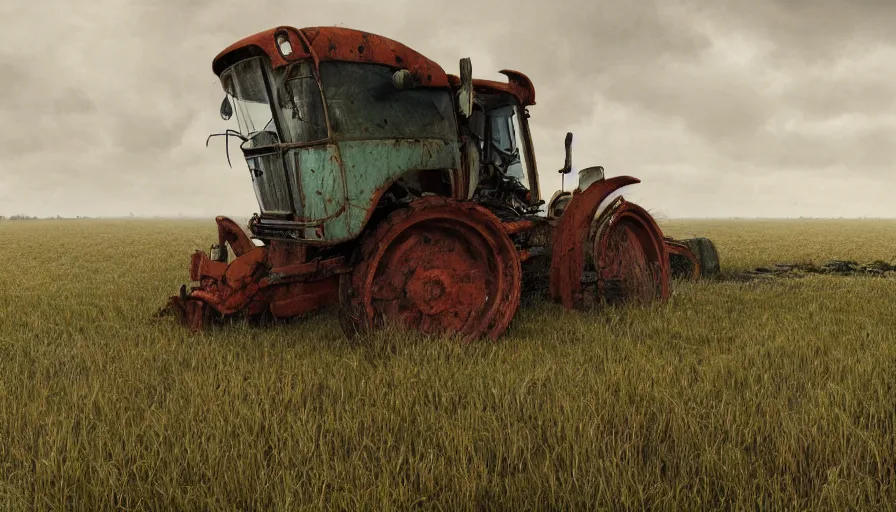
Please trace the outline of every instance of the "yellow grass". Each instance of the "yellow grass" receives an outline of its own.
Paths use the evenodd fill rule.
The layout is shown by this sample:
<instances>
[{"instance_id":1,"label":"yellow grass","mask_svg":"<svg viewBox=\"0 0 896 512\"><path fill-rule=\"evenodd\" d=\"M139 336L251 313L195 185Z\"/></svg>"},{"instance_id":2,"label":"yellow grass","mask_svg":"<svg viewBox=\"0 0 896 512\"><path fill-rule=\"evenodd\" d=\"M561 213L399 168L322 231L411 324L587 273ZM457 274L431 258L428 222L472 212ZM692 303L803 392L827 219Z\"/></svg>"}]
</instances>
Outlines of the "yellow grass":
<instances>
[{"instance_id":1,"label":"yellow grass","mask_svg":"<svg viewBox=\"0 0 896 512\"><path fill-rule=\"evenodd\" d=\"M896 502L896 278L822 276L743 282L678 283L670 302L646 309L613 309L585 316L547 303L521 310L502 342L464 347L383 332L352 347L344 341L332 314L263 329L234 324L196 336L152 314L185 279L189 253L214 241L214 223L206 221L25 221L0 223L0 472L0 510L205 510L420 510L753 509L888 510ZM775 263L825 259L896 260L896 221L669 221L663 225L671 235L705 234L716 240L725 267L740 269Z\"/></svg>"}]
</instances>

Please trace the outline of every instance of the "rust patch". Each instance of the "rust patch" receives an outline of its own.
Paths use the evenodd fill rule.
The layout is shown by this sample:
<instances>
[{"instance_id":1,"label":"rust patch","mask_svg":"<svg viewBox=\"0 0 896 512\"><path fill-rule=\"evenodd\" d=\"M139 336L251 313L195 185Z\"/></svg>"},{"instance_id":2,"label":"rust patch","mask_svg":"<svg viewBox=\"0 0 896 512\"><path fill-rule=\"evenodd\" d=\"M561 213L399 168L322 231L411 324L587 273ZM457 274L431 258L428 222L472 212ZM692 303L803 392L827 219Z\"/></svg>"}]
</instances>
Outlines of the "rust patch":
<instances>
[{"instance_id":1,"label":"rust patch","mask_svg":"<svg viewBox=\"0 0 896 512\"><path fill-rule=\"evenodd\" d=\"M297 262L279 267L275 267L271 269L267 277L261 280L260 285L266 287L289 282L298 282L313 281L327 278L334 275L348 272L351 269L345 265L344 258L340 256L333 258L308 262Z\"/></svg>"},{"instance_id":2,"label":"rust patch","mask_svg":"<svg viewBox=\"0 0 896 512\"><path fill-rule=\"evenodd\" d=\"M236 258L228 267L225 273L224 280L231 286L235 288L242 288L246 286L259 268L266 262L267 252L265 248L261 247L256 248Z\"/></svg>"},{"instance_id":3,"label":"rust patch","mask_svg":"<svg viewBox=\"0 0 896 512\"><path fill-rule=\"evenodd\" d=\"M306 247L300 243L284 241L272 240L268 247L268 261L272 267L282 266L304 261L306 256Z\"/></svg>"},{"instance_id":4,"label":"rust patch","mask_svg":"<svg viewBox=\"0 0 896 512\"><path fill-rule=\"evenodd\" d=\"M200 281L206 278L221 279L226 271L228 263L211 260L205 252L196 250L191 258L190 273L191 280L196 281Z\"/></svg>"},{"instance_id":5,"label":"rust patch","mask_svg":"<svg viewBox=\"0 0 896 512\"><path fill-rule=\"evenodd\" d=\"M278 295L270 302L270 311L275 318L290 318L314 312L338 303L338 278L334 276L327 279L305 283L294 283L277 287Z\"/></svg>"},{"instance_id":6,"label":"rust patch","mask_svg":"<svg viewBox=\"0 0 896 512\"><path fill-rule=\"evenodd\" d=\"M236 257L238 257L255 248L254 244L246 233L232 220L227 217L221 216L217 216L216 221L218 227L219 245L222 249L228 243L233 250Z\"/></svg>"},{"instance_id":7,"label":"rust patch","mask_svg":"<svg viewBox=\"0 0 896 512\"><path fill-rule=\"evenodd\" d=\"M422 333L460 335L465 342L484 337L497 339L508 327L520 303L521 268L518 252L493 213L477 205L433 196L414 201L408 207L395 211L367 235L353 257L354 271L340 278L341 321L346 334L352 336L390 320Z\"/></svg>"},{"instance_id":8,"label":"rust patch","mask_svg":"<svg viewBox=\"0 0 896 512\"><path fill-rule=\"evenodd\" d=\"M174 296L170 298L167 310L173 312L179 322L194 332L201 331L209 318L208 309L203 302L195 300L185 300L178 296Z\"/></svg>"},{"instance_id":9,"label":"rust patch","mask_svg":"<svg viewBox=\"0 0 896 512\"><path fill-rule=\"evenodd\" d=\"M505 232L509 235L516 234L521 232L530 230L536 227L536 223L530 220L524 220L513 221L509 222L505 222L502 224Z\"/></svg>"}]
</instances>

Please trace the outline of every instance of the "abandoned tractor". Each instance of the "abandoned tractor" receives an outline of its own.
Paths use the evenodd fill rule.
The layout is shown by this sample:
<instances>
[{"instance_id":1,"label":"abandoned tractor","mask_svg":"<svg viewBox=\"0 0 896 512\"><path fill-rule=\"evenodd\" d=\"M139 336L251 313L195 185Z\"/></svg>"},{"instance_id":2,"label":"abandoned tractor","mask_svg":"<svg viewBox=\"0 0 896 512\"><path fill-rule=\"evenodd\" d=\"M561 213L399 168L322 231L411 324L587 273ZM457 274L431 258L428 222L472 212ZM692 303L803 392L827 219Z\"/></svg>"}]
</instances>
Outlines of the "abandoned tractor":
<instances>
[{"instance_id":1,"label":"abandoned tractor","mask_svg":"<svg viewBox=\"0 0 896 512\"><path fill-rule=\"evenodd\" d=\"M503 70L508 82L473 79L470 59L461 59L458 76L447 74L439 65L401 43L370 33L335 27L303 28L280 27L245 38L219 53L212 66L226 93L220 112L225 121L235 113L240 128L217 135L240 140L260 210L248 223L248 233L227 217L217 217L219 239L208 254L199 250L191 257L190 278L197 284L170 299L168 308L193 330L218 317L290 318L336 304L347 336L394 322L424 333L458 335L465 340L499 337L509 326L520 304L522 290L540 290L567 308L583 309L601 303L645 303L668 298L673 274L694 278L719 271L715 249L707 239L676 241L666 237L645 209L622 198L619 188L640 182L629 176L605 177L601 166L581 170L574 189L542 199L528 119L536 95L531 81L521 72ZM564 175L571 171L571 134L567 134Z\"/></svg>"}]
</instances>

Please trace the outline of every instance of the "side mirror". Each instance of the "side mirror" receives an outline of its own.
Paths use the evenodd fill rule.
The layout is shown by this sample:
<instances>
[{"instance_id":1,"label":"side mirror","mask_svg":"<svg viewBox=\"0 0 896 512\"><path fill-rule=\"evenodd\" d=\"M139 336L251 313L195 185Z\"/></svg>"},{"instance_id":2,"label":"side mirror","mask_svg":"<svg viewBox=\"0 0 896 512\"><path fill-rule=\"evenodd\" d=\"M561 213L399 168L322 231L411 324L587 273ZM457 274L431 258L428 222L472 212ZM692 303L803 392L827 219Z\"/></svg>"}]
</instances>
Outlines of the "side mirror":
<instances>
[{"instance_id":1,"label":"side mirror","mask_svg":"<svg viewBox=\"0 0 896 512\"><path fill-rule=\"evenodd\" d=\"M458 102L460 111L463 116L469 118L473 109L473 95L472 72L471 58L464 58L460 60L460 90L458 93Z\"/></svg>"},{"instance_id":2,"label":"side mirror","mask_svg":"<svg viewBox=\"0 0 896 512\"><path fill-rule=\"evenodd\" d=\"M568 132L565 139L565 163L563 168L559 172L562 174L568 174L572 169L572 165L571 161L572 157L571 151L571 147L573 136L572 132Z\"/></svg>"},{"instance_id":3,"label":"side mirror","mask_svg":"<svg viewBox=\"0 0 896 512\"><path fill-rule=\"evenodd\" d=\"M227 96L226 95L221 104L220 109L220 115L225 121L230 119L232 117L233 113L232 105L231 105Z\"/></svg>"}]
</instances>

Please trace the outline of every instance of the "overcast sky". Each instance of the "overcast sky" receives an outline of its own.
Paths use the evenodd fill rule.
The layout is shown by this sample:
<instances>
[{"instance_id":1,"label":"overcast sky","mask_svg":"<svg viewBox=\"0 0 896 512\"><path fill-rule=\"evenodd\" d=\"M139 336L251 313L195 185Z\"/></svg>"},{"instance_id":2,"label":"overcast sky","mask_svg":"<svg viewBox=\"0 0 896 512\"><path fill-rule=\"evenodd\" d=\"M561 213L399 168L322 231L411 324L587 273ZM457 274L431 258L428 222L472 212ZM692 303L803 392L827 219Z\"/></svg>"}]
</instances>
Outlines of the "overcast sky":
<instances>
[{"instance_id":1,"label":"overcast sky","mask_svg":"<svg viewBox=\"0 0 896 512\"><path fill-rule=\"evenodd\" d=\"M505 79L496 71L507 67L529 74L536 86L538 104L530 109L544 196L558 188L565 132L574 131L574 167L604 165L608 176L627 174L643 179L627 196L663 217L896 216L896 0L574 0L493 2L488 0L348 2L135 0L5 1L0 4L0 154L0 215L135 215L248 216L257 210L248 171L236 150L233 170L227 166L221 137L205 146L206 136L237 124L220 120L218 109L223 93L210 67L213 56L241 37L279 25L305 26L336 25L379 33L409 45L456 74L458 59L471 56L475 77Z\"/></svg>"}]
</instances>

